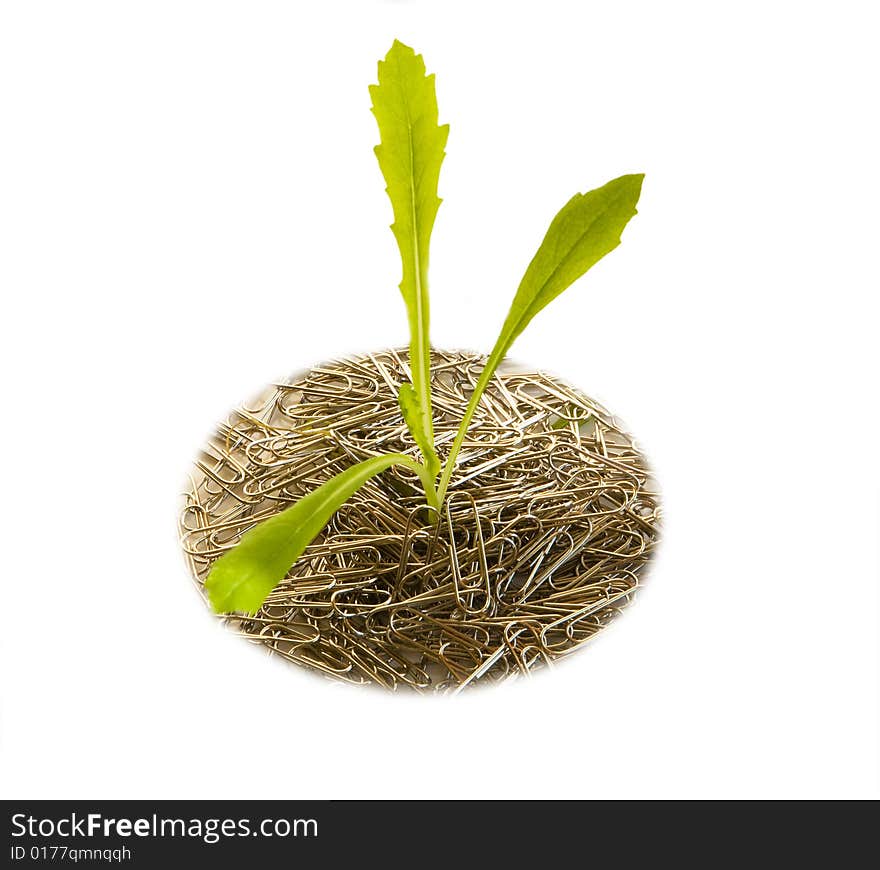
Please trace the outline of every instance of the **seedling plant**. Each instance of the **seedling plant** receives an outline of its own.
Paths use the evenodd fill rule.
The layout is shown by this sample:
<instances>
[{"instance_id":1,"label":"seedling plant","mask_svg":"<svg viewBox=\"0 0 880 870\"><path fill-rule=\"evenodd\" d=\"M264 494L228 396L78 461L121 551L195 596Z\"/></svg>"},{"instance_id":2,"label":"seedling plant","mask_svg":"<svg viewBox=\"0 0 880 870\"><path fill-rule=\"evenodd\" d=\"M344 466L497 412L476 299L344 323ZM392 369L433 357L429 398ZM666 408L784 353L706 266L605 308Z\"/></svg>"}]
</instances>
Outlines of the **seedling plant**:
<instances>
[{"instance_id":1,"label":"seedling plant","mask_svg":"<svg viewBox=\"0 0 880 870\"><path fill-rule=\"evenodd\" d=\"M411 383L402 384L397 398L403 418L420 454L419 459L403 453L380 454L350 466L282 511L266 519L243 534L239 543L215 561L205 582L212 608L219 613L255 613L341 506L370 479L396 465L413 471L421 482L427 507L440 512L469 426L487 385L517 338L538 313L620 243L621 233L635 213L644 175L626 174L586 193L576 193L555 216L520 283L498 337L477 382L445 460L441 460L435 445L431 398L428 271L430 238L439 206L438 181L450 127L439 124L434 75L427 75L422 57L397 40L378 66L378 84L369 88L381 140L375 151L393 210L392 230L403 262L400 289L409 319Z\"/></svg>"}]
</instances>

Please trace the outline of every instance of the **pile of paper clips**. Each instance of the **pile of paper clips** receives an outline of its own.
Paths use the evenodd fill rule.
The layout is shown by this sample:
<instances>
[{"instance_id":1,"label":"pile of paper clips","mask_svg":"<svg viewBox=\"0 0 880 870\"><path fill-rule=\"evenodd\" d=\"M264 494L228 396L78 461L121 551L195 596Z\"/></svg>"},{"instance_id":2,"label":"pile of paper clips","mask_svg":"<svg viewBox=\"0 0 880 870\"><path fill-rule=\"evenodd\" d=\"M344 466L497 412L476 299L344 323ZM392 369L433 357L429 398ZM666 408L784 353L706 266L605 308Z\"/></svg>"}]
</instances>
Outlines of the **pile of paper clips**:
<instances>
[{"instance_id":1,"label":"pile of paper clips","mask_svg":"<svg viewBox=\"0 0 880 870\"><path fill-rule=\"evenodd\" d=\"M291 661L347 682L426 691L457 691L469 685L518 677L569 653L599 632L632 598L658 538L659 510L646 462L633 441L601 406L557 379L539 372L503 370L489 387L470 428L448 496L440 515L427 509L416 476L396 468L373 479L344 505L254 617L226 617L237 632ZM354 462L382 452L416 452L396 404L397 386L409 377L406 351L387 351L316 367L305 375L269 388L259 399L236 410L211 439L194 469L180 518L181 539L193 576L201 587L212 562L256 522L280 510ZM442 459L454 435L484 360L478 355L435 351L432 372L436 442Z\"/></svg>"}]
</instances>

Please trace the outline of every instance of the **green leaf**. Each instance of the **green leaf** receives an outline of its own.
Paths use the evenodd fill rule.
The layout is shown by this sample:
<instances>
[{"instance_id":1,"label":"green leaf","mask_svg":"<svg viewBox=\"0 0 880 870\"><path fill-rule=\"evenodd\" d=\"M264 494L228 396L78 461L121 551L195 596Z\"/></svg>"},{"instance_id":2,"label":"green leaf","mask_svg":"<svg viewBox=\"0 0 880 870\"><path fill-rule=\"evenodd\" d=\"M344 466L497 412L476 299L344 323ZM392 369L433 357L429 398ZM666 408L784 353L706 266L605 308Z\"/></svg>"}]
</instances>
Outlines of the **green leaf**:
<instances>
[{"instance_id":1,"label":"green leaf","mask_svg":"<svg viewBox=\"0 0 880 870\"><path fill-rule=\"evenodd\" d=\"M345 470L281 512L263 521L242 535L240 543L223 555L213 564L205 583L212 607L218 613L237 611L254 614L275 586L283 579L302 553L324 527L335 512L350 496L371 478L395 464L401 464L411 468L418 464L405 454L388 454L366 460Z\"/></svg>"},{"instance_id":2,"label":"green leaf","mask_svg":"<svg viewBox=\"0 0 880 870\"><path fill-rule=\"evenodd\" d=\"M466 432L485 387L515 340L538 313L603 257L619 245L622 231L635 214L644 174L622 176L593 191L575 195L555 216L538 250L530 263L520 284L500 334L474 389L463 419L447 459L437 490L438 500L442 504Z\"/></svg>"},{"instance_id":3,"label":"green leaf","mask_svg":"<svg viewBox=\"0 0 880 870\"><path fill-rule=\"evenodd\" d=\"M403 383L400 388L398 395L398 402L404 419L413 437L420 449L425 459L425 463L432 480L437 476L440 463L432 442L422 427L422 419L419 412L418 400L413 386L408 383Z\"/></svg>"},{"instance_id":4,"label":"green leaf","mask_svg":"<svg viewBox=\"0 0 880 870\"><path fill-rule=\"evenodd\" d=\"M636 174L620 177L595 190L574 196L553 219L542 243L527 269L516 294L496 345L503 357L534 316L620 243L622 231L635 214L644 175Z\"/></svg>"},{"instance_id":5,"label":"green leaf","mask_svg":"<svg viewBox=\"0 0 880 870\"><path fill-rule=\"evenodd\" d=\"M410 48L395 40L385 59L378 64L378 85L371 86L372 109L377 121L381 142L375 150L393 208L394 222L391 227L399 247L403 270L400 288L407 308L410 331L410 364L422 430L433 445L433 425L431 413L428 269L430 236L441 200L437 196L438 180L449 130L448 125L439 126L434 76L427 76L423 59Z\"/></svg>"},{"instance_id":6,"label":"green leaf","mask_svg":"<svg viewBox=\"0 0 880 870\"><path fill-rule=\"evenodd\" d=\"M574 421L580 430L595 419L593 412L587 412L586 416L579 419L576 416L578 409L575 405L567 405L562 412L566 416L556 416L550 423L551 430L558 430L568 428Z\"/></svg>"}]
</instances>

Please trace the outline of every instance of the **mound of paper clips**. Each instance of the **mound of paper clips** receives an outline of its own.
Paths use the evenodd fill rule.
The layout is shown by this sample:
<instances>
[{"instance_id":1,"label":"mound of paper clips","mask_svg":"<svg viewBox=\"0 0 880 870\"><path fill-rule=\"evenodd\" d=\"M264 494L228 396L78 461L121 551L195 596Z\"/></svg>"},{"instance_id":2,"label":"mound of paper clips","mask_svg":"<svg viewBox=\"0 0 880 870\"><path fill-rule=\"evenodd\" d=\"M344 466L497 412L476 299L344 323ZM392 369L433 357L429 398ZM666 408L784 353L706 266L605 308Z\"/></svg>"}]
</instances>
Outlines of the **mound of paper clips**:
<instances>
[{"instance_id":1,"label":"mound of paper clips","mask_svg":"<svg viewBox=\"0 0 880 870\"><path fill-rule=\"evenodd\" d=\"M343 506L254 617L226 617L236 631L285 658L343 681L443 692L521 676L578 648L608 624L631 600L657 540L659 513L646 462L631 438L600 405L555 378L542 373L502 370L485 394L467 436L447 499L439 515L427 508L417 477L398 467L375 477ZM316 367L305 375L269 388L259 399L236 410L211 439L196 466L180 517L181 537L190 567L200 587L213 561L256 522L280 510L354 462L382 452L416 452L396 404L398 385L409 378L406 351L387 351ZM482 356L434 351L432 377L435 436L441 460L451 442L484 362Z\"/></svg>"}]
</instances>

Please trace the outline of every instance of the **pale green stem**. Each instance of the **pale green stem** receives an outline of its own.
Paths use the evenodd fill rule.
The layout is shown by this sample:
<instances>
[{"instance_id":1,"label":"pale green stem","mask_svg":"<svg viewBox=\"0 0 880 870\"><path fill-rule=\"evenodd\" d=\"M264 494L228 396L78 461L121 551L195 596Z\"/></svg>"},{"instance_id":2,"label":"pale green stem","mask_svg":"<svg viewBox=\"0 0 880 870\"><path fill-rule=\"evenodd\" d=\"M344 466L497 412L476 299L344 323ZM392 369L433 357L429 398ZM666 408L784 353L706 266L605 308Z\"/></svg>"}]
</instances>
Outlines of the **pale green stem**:
<instances>
[{"instance_id":1,"label":"pale green stem","mask_svg":"<svg viewBox=\"0 0 880 870\"><path fill-rule=\"evenodd\" d=\"M436 494L438 503L437 507L442 506L458 456L469 426L483 393L494 372L504 355L505 350L496 345L488 359L486 364L478 380L444 466Z\"/></svg>"},{"instance_id":2,"label":"pale green stem","mask_svg":"<svg viewBox=\"0 0 880 870\"><path fill-rule=\"evenodd\" d=\"M426 465L417 461L407 457L407 462L401 463L416 473L419 477L424 487L427 501L430 506L438 510L441 504L435 486L434 479Z\"/></svg>"}]
</instances>

